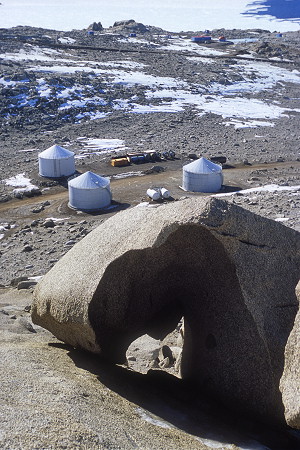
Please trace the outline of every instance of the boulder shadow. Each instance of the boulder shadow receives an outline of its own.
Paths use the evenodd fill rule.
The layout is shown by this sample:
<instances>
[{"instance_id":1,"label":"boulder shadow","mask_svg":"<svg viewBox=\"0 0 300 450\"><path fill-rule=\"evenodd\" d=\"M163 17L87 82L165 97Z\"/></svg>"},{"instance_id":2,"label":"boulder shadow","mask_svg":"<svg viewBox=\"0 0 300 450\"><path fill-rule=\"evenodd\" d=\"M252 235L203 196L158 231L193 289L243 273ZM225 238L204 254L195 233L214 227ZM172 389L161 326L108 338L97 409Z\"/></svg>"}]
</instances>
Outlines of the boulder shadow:
<instances>
[{"instance_id":1,"label":"boulder shadow","mask_svg":"<svg viewBox=\"0 0 300 450\"><path fill-rule=\"evenodd\" d=\"M64 344L52 344L68 351L68 355L77 367L85 370L97 376L98 381L107 388L134 404L143 409L142 417L159 426L173 426L187 433L197 437L205 443L206 440L226 445L231 444L238 446L259 444L273 450L299 450L300 436L295 430L291 433L287 427L272 427L249 418L245 415L238 414L233 412L202 391L192 382L178 378L162 370L149 370L147 374L142 374L131 370L124 366L116 365L98 356L76 349L72 349Z\"/></svg>"},{"instance_id":2,"label":"boulder shadow","mask_svg":"<svg viewBox=\"0 0 300 450\"><path fill-rule=\"evenodd\" d=\"M222 185L221 190L220 189L219 193L231 193L238 192L242 190L243 190L243 188L238 186L226 185Z\"/></svg>"}]
</instances>

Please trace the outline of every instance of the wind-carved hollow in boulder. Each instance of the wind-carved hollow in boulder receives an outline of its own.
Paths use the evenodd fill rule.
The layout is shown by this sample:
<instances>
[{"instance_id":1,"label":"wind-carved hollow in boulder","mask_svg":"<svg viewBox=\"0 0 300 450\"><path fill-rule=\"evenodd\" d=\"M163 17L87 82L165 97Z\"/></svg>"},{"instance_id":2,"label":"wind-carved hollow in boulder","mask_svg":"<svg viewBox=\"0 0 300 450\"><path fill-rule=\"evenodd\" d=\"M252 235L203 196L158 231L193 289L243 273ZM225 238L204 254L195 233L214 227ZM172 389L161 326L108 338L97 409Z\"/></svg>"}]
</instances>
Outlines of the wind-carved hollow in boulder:
<instances>
[{"instance_id":1,"label":"wind-carved hollow in boulder","mask_svg":"<svg viewBox=\"0 0 300 450\"><path fill-rule=\"evenodd\" d=\"M162 339L175 328L183 315L185 320L185 335L181 370L183 378L194 379L199 387L211 392L231 406L239 406L242 397L243 406L248 405L249 411L256 408L257 392L253 393L253 379L260 388L260 409L265 403L266 409L269 402L275 394L271 380L264 375L269 372L265 345L258 332L256 324L245 304L233 262L229 258L221 242L207 229L199 225L182 225L169 235L165 242L157 247L129 251L110 264L104 274L89 305L89 318L102 354L120 364L126 360L126 349L137 337L147 334L156 339Z\"/></svg>"},{"instance_id":2,"label":"wind-carved hollow in boulder","mask_svg":"<svg viewBox=\"0 0 300 450\"><path fill-rule=\"evenodd\" d=\"M181 316L185 317L185 335L181 365L181 376L195 381L194 386L204 389L228 405L242 411L247 411L267 421L284 421L283 403L279 388L284 366L284 350L294 323L299 304L295 294L295 288L299 280L300 258L299 233L277 222L261 217L224 200L203 197L184 200L156 208L131 208L108 219L79 242L60 259L36 286L32 308L32 322L48 329L59 339L76 348L81 348L123 363L129 344L145 334L161 339L175 328ZM282 383L285 410L297 415L297 423L293 418L291 424L298 423L300 415L292 400L299 390L297 382L298 364L291 365L291 360L298 349L297 340L292 339L290 349L286 354L286 376Z\"/></svg>"}]
</instances>

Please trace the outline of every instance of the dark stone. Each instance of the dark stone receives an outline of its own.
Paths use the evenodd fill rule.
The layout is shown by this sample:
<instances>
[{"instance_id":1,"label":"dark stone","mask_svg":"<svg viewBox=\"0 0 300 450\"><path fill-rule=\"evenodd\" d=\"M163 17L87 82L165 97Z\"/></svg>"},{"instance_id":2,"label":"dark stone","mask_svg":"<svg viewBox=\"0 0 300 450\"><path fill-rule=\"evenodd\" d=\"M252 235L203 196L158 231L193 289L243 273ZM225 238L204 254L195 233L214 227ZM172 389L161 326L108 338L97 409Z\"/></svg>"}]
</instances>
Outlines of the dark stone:
<instances>
[{"instance_id":1,"label":"dark stone","mask_svg":"<svg viewBox=\"0 0 300 450\"><path fill-rule=\"evenodd\" d=\"M94 22L93 24L89 25L88 30L97 31L101 31L103 30L103 26L102 26L101 22ZM67 139L68 141L68 138Z\"/></svg>"},{"instance_id":2,"label":"dark stone","mask_svg":"<svg viewBox=\"0 0 300 450\"><path fill-rule=\"evenodd\" d=\"M27 281L29 278L26 276L22 276L12 279L10 284L12 285L10 286L17 286L19 282L20 283L22 281Z\"/></svg>"},{"instance_id":3,"label":"dark stone","mask_svg":"<svg viewBox=\"0 0 300 450\"><path fill-rule=\"evenodd\" d=\"M22 252L29 252L33 251L33 247L29 245L25 245L22 250Z\"/></svg>"},{"instance_id":4,"label":"dark stone","mask_svg":"<svg viewBox=\"0 0 300 450\"><path fill-rule=\"evenodd\" d=\"M55 226L55 224L53 220L51 219L46 220L43 224L43 226L46 228L54 228Z\"/></svg>"},{"instance_id":5,"label":"dark stone","mask_svg":"<svg viewBox=\"0 0 300 450\"><path fill-rule=\"evenodd\" d=\"M36 285L37 283L37 282L33 280L30 280L26 281L22 281L18 283L17 288L18 290L23 289L29 289L31 287Z\"/></svg>"},{"instance_id":6,"label":"dark stone","mask_svg":"<svg viewBox=\"0 0 300 450\"><path fill-rule=\"evenodd\" d=\"M227 160L228 159L224 156L213 156L209 158L212 162L216 163L225 164Z\"/></svg>"}]
</instances>

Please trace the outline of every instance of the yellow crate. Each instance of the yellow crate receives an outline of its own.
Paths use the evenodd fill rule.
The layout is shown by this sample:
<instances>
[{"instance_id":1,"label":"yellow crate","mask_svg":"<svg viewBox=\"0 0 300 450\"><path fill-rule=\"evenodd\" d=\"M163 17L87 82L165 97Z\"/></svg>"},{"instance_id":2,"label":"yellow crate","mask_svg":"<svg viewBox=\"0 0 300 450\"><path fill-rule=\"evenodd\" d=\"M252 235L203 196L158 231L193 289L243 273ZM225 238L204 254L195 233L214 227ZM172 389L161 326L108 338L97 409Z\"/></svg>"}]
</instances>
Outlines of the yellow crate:
<instances>
[{"instance_id":1,"label":"yellow crate","mask_svg":"<svg viewBox=\"0 0 300 450\"><path fill-rule=\"evenodd\" d=\"M111 165L115 167L119 167L128 165L129 163L127 159L128 158L115 158L111 160Z\"/></svg>"}]
</instances>

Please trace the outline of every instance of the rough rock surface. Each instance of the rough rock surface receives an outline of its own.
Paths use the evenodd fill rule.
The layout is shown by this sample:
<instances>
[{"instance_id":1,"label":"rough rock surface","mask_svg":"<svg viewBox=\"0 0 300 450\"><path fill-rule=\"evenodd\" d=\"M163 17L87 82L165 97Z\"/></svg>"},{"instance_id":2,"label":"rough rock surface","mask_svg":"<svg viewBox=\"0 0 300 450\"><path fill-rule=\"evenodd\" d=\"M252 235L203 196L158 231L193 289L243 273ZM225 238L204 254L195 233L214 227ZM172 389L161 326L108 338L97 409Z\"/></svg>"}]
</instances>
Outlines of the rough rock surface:
<instances>
[{"instance_id":1,"label":"rough rock surface","mask_svg":"<svg viewBox=\"0 0 300 450\"><path fill-rule=\"evenodd\" d=\"M127 348L134 339L146 333L157 339L161 339L175 328L181 317L185 316L185 338L182 360L182 374L184 378L196 380L199 388L212 393L231 407L237 407L266 419L283 420L283 408L279 387L284 361L284 350L298 307L295 290L299 277L299 233L220 199L190 199L158 208L133 208L109 219L74 246L50 271L37 286L32 312L33 322L47 328L60 339L73 346L100 353L117 362L124 362Z\"/></svg>"},{"instance_id":2,"label":"rough rock surface","mask_svg":"<svg viewBox=\"0 0 300 450\"><path fill-rule=\"evenodd\" d=\"M300 429L300 377L299 373L300 361L300 311L298 311L295 322L287 343L285 351L285 361L284 372L280 382L280 387L282 394L283 402L285 409L285 418L289 426ZM299 301L300 301L300 281L296 288L296 294Z\"/></svg>"}]
</instances>

